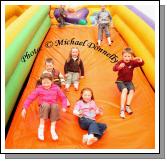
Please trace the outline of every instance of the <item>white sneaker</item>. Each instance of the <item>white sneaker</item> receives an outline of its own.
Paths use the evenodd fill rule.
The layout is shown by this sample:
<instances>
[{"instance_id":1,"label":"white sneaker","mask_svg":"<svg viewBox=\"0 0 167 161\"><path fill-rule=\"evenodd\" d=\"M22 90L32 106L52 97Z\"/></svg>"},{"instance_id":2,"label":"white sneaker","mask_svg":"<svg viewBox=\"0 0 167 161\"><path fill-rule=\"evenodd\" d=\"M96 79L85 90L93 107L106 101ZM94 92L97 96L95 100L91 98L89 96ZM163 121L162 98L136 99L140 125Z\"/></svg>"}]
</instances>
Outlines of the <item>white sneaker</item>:
<instances>
[{"instance_id":1,"label":"white sneaker","mask_svg":"<svg viewBox=\"0 0 167 161\"><path fill-rule=\"evenodd\" d=\"M97 141L98 140L97 137L96 138L93 134L89 134L88 136L87 145L91 145Z\"/></svg>"},{"instance_id":2,"label":"white sneaker","mask_svg":"<svg viewBox=\"0 0 167 161\"><path fill-rule=\"evenodd\" d=\"M125 117L125 112L123 111L120 112L120 117L124 119Z\"/></svg>"},{"instance_id":3,"label":"white sneaker","mask_svg":"<svg viewBox=\"0 0 167 161\"><path fill-rule=\"evenodd\" d=\"M88 138L88 134L84 134L86 135L83 135L82 143L84 144L87 143Z\"/></svg>"},{"instance_id":4,"label":"white sneaker","mask_svg":"<svg viewBox=\"0 0 167 161\"><path fill-rule=\"evenodd\" d=\"M56 132L54 131L56 130L51 130L51 134L52 138L54 141L57 140L58 140L58 136Z\"/></svg>"},{"instance_id":5,"label":"white sneaker","mask_svg":"<svg viewBox=\"0 0 167 161\"><path fill-rule=\"evenodd\" d=\"M44 128L43 127L39 127L38 130L38 139L43 141L44 139Z\"/></svg>"},{"instance_id":6,"label":"white sneaker","mask_svg":"<svg viewBox=\"0 0 167 161\"><path fill-rule=\"evenodd\" d=\"M70 107L70 103L68 99L67 100L67 107Z\"/></svg>"},{"instance_id":7,"label":"white sneaker","mask_svg":"<svg viewBox=\"0 0 167 161\"><path fill-rule=\"evenodd\" d=\"M126 111L128 114L132 114L133 112L129 106L126 106Z\"/></svg>"},{"instance_id":8,"label":"white sneaker","mask_svg":"<svg viewBox=\"0 0 167 161\"><path fill-rule=\"evenodd\" d=\"M77 90L78 92L79 86L78 84L74 84L74 88L76 92Z\"/></svg>"}]
</instances>

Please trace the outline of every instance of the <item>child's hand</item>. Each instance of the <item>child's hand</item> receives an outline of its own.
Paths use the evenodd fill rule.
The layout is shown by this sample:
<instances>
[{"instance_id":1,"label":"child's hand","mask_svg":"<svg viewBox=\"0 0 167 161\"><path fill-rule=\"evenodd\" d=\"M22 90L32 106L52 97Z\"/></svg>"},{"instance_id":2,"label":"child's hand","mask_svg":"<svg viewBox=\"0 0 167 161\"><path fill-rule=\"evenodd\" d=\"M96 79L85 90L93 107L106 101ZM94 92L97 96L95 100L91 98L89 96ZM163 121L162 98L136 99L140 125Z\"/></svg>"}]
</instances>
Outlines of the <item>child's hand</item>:
<instances>
[{"instance_id":1,"label":"child's hand","mask_svg":"<svg viewBox=\"0 0 167 161\"><path fill-rule=\"evenodd\" d=\"M102 107L98 107L98 114L103 115L103 108Z\"/></svg>"},{"instance_id":2,"label":"child's hand","mask_svg":"<svg viewBox=\"0 0 167 161\"><path fill-rule=\"evenodd\" d=\"M83 116L83 111L81 110L78 111L78 116L81 117Z\"/></svg>"},{"instance_id":3,"label":"child's hand","mask_svg":"<svg viewBox=\"0 0 167 161\"><path fill-rule=\"evenodd\" d=\"M81 110L75 110L74 109L73 114L79 117L82 117L83 115L83 111Z\"/></svg>"},{"instance_id":4,"label":"child's hand","mask_svg":"<svg viewBox=\"0 0 167 161\"><path fill-rule=\"evenodd\" d=\"M83 76L79 77L82 79L85 77Z\"/></svg>"},{"instance_id":5,"label":"child's hand","mask_svg":"<svg viewBox=\"0 0 167 161\"><path fill-rule=\"evenodd\" d=\"M26 113L26 109L24 107L21 113L22 118L25 119Z\"/></svg>"},{"instance_id":6,"label":"child's hand","mask_svg":"<svg viewBox=\"0 0 167 161\"><path fill-rule=\"evenodd\" d=\"M142 59L140 57L137 57L133 58L133 60L137 60L138 62L142 62Z\"/></svg>"},{"instance_id":7,"label":"child's hand","mask_svg":"<svg viewBox=\"0 0 167 161\"><path fill-rule=\"evenodd\" d=\"M121 69L125 67L125 63L122 63L119 65L119 69Z\"/></svg>"},{"instance_id":8,"label":"child's hand","mask_svg":"<svg viewBox=\"0 0 167 161\"><path fill-rule=\"evenodd\" d=\"M65 112L67 111L66 108L62 108L62 111Z\"/></svg>"}]
</instances>

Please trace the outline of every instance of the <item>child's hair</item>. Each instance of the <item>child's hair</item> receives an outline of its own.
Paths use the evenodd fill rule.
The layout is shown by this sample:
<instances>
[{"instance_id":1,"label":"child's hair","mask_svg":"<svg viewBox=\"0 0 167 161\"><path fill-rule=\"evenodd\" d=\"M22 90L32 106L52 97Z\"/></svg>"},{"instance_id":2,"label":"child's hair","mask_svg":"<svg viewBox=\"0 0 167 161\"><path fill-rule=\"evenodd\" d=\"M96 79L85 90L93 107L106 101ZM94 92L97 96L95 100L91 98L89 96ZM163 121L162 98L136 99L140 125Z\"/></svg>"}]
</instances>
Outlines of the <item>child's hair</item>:
<instances>
[{"instance_id":1,"label":"child's hair","mask_svg":"<svg viewBox=\"0 0 167 161\"><path fill-rule=\"evenodd\" d=\"M91 88L83 88L81 91L81 95L79 99L79 100L83 100L82 95L84 92L85 91L90 91L92 96L91 99L92 100L94 100L94 97L93 92Z\"/></svg>"},{"instance_id":2,"label":"child's hair","mask_svg":"<svg viewBox=\"0 0 167 161\"><path fill-rule=\"evenodd\" d=\"M128 53L132 55L133 57L134 55L134 53L132 49L130 48L125 48L124 50L123 48L122 55L125 53Z\"/></svg>"},{"instance_id":3,"label":"child's hair","mask_svg":"<svg viewBox=\"0 0 167 161\"><path fill-rule=\"evenodd\" d=\"M78 51L78 60L77 61L79 66L80 62L80 52L78 48L76 47L72 47L74 48L71 48L69 55L69 57L67 59L67 64L72 58L72 51L73 49L77 49Z\"/></svg>"},{"instance_id":4,"label":"child's hair","mask_svg":"<svg viewBox=\"0 0 167 161\"><path fill-rule=\"evenodd\" d=\"M42 85L42 80L46 78L47 78L52 81L53 80L53 76L50 72L46 72L44 73L40 76L40 80L39 78L36 83L36 87L40 85Z\"/></svg>"},{"instance_id":5,"label":"child's hair","mask_svg":"<svg viewBox=\"0 0 167 161\"><path fill-rule=\"evenodd\" d=\"M41 80L45 79L46 78L47 78L52 81L53 80L53 76L50 72L46 72L41 75Z\"/></svg>"},{"instance_id":6,"label":"child's hair","mask_svg":"<svg viewBox=\"0 0 167 161\"><path fill-rule=\"evenodd\" d=\"M45 65L46 63L50 63L54 64L54 62L52 58L47 58L45 61Z\"/></svg>"}]
</instances>

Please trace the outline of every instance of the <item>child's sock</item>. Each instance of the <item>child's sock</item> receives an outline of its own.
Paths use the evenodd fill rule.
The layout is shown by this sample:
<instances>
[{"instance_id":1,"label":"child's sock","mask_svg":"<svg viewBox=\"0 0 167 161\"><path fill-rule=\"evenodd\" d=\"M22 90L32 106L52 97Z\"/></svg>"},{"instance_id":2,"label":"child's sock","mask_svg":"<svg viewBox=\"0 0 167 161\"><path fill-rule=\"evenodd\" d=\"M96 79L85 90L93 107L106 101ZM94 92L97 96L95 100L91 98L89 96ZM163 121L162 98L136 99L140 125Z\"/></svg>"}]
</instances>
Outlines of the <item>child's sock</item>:
<instances>
[{"instance_id":1,"label":"child's sock","mask_svg":"<svg viewBox=\"0 0 167 161\"><path fill-rule=\"evenodd\" d=\"M67 107L70 107L70 103L68 99L67 100Z\"/></svg>"},{"instance_id":2,"label":"child's sock","mask_svg":"<svg viewBox=\"0 0 167 161\"><path fill-rule=\"evenodd\" d=\"M121 106L120 109L120 111L124 111L124 106Z\"/></svg>"},{"instance_id":3,"label":"child's sock","mask_svg":"<svg viewBox=\"0 0 167 161\"><path fill-rule=\"evenodd\" d=\"M131 108L130 109L130 105L126 105L126 111L128 114L132 114L133 112Z\"/></svg>"},{"instance_id":4,"label":"child's sock","mask_svg":"<svg viewBox=\"0 0 167 161\"><path fill-rule=\"evenodd\" d=\"M76 91L78 90L79 86L79 84L78 83L74 83L74 87Z\"/></svg>"},{"instance_id":5,"label":"child's sock","mask_svg":"<svg viewBox=\"0 0 167 161\"><path fill-rule=\"evenodd\" d=\"M125 112L123 111L120 112L120 117L124 119L125 117Z\"/></svg>"},{"instance_id":6,"label":"child's sock","mask_svg":"<svg viewBox=\"0 0 167 161\"><path fill-rule=\"evenodd\" d=\"M38 132L38 139L40 140L44 140L44 125L39 125Z\"/></svg>"},{"instance_id":7,"label":"child's sock","mask_svg":"<svg viewBox=\"0 0 167 161\"><path fill-rule=\"evenodd\" d=\"M111 45L111 44L113 41L112 42L110 37L108 37L107 40L108 40L108 44Z\"/></svg>"},{"instance_id":8,"label":"child's sock","mask_svg":"<svg viewBox=\"0 0 167 161\"><path fill-rule=\"evenodd\" d=\"M94 143L98 140L97 137L96 138L93 134L89 134L88 136L87 145L90 145Z\"/></svg>"},{"instance_id":9,"label":"child's sock","mask_svg":"<svg viewBox=\"0 0 167 161\"><path fill-rule=\"evenodd\" d=\"M69 89L70 85L68 84L65 85L65 90L68 91L69 91Z\"/></svg>"},{"instance_id":10,"label":"child's sock","mask_svg":"<svg viewBox=\"0 0 167 161\"><path fill-rule=\"evenodd\" d=\"M55 125L51 125L51 126L50 130L51 134L53 140L58 140L58 136L56 132L55 131Z\"/></svg>"},{"instance_id":11,"label":"child's sock","mask_svg":"<svg viewBox=\"0 0 167 161\"><path fill-rule=\"evenodd\" d=\"M85 143L83 144L87 143L88 138L88 134L86 134L84 135L83 136L82 142Z\"/></svg>"},{"instance_id":12,"label":"child's sock","mask_svg":"<svg viewBox=\"0 0 167 161\"><path fill-rule=\"evenodd\" d=\"M120 116L121 118L125 118L124 106L121 106L120 109Z\"/></svg>"},{"instance_id":13,"label":"child's sock","mask_svg":"<svg viewBox=\"0 0 167 161\"><path fill-rule=\"evenodd\" d=\"M98 46L102 45L101 44L101 40L98 40Z\"/></svg>"}]
</instances>

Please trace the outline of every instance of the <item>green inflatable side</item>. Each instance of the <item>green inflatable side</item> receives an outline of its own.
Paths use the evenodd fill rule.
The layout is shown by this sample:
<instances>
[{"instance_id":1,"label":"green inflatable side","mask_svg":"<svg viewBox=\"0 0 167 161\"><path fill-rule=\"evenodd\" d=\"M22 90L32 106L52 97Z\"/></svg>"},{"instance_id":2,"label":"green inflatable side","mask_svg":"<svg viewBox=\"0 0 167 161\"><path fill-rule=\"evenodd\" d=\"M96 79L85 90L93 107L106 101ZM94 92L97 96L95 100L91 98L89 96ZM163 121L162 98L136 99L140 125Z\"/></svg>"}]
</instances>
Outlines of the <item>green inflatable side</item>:
<instances>
[{"instance_id":1,"label":"green inflatable side","mask_svg":"<svg viewBox=\"0 0 167 161\"><path fill-rule=\"evenodd\" d=\"M19 62L20 59L27 48L33 37L34 37L40 26L49 12L49 6L40 6L40 8L32 18L27 24L27 26L21 32L13 42L6 48L5 53L5 83L6 85L10 77L14 71L16 67Z\"/></svg>"},{"instance_id":2,"label":"green inflatable side","mask_svg":"<svg viewBox=\"0 0 167 161\"><path fill-rule=\"evenodd\" d=\"M22 59L20 56L19 60L20 60L15 70L11 76L6 86L5 93L5 125L6 125L8 121L14 106L19 94L21 89L28 74L34 61L37 54L36 52L37 52L43 41L50 27L50 19L48 15L47 15L44 20L42 24L36 33L22 57ZM29 58L27 54L28 53L32 55ZM18 59L18 57L14 58L17 59ZM39 25L38 23L37 26ZM18 47L19 49L19 46Z\"/></svg>"}]
</instances>

